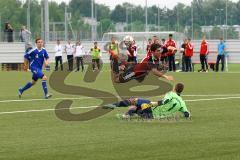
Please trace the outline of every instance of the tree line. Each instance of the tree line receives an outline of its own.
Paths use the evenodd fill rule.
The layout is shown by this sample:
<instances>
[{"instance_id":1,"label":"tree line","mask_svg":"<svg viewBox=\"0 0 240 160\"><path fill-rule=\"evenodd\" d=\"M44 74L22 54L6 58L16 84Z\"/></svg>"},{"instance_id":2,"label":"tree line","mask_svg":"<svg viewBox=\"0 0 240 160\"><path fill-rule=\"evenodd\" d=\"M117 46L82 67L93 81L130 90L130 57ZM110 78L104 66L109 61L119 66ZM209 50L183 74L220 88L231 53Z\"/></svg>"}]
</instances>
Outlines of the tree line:
<instances>
[{"instance_id":1,"label":"tree line","mask_svg":"<svg viewBox=\"0 0 240 160\"><path fill-rule=\"evenodd\" d=\"M177 31L182 32L191 37L192 31L191 32L192 18L193 17L194 35L196 39L201 37L204 33L201 32L201 26L215 26L210 34L212 38L217 38L223 33L217 25L222 25L226 24L226 0L193 0L191 7L179 2L173 9L165 8L160 8L156 5L148 7L148 17L149 31ZM106 32L115 31L115 24L128 22L128 25L124 29L127 31L145 31L145 8L141 6L128 3L117 5L112 11L109 7L102 4L94 3L94 15L99 23L97 28L99 36ZM90 33L91 28L88 24L84 24L83 19L85 17L91 17L91 0L72 0L67 4L63 2L59 4L53 1L49 1L49 14L50 22L64 22L64 17L65 7L71 14L71 22L73 30L78 33ZM7 1L0 1L0 13L1 27L3 32L5 22L10 22L15 30L16 31L20 30L21 25L26 25L27 19L27 9L28 5L27 1L17 0L9 0ZM30 9L31 7L31 30L34 36L39 36L41 33L41 7L43 7L43 0L41 3L37 0L31 0ZM236 25L240 23L240 1L236 2L228 1L227 4L228 13L227 20L228 25ZM228 28L228 38L238 38L237 34L233 28ZM63 26L59 26L58 30L63 30ZM192 9L193 11L193 16L192 15ZM160 27L157 25L160 24Z\"/></svg>"}]
</instances>

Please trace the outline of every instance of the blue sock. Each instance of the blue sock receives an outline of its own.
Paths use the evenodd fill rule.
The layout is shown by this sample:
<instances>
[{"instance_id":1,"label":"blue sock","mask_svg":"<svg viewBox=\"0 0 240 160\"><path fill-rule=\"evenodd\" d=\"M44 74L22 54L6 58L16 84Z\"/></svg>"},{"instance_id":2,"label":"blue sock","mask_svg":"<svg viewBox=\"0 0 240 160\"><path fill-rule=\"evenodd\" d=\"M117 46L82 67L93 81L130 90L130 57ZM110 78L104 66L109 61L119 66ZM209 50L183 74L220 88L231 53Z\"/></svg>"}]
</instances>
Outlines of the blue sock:
<instances>
[{"instance_id":1,"label":"blue sock","mask_svg":"<svg viewBox=\"0 0 240 160\"><path fill-rule=\"evenodd\" d=\"M32 87L32 83L30 82L28 82L24 87L19 90L23 93L25 90L26 90Z\"/></svg>"},{"instance_id":2,"label":"blue sock","mask_svg":"<svg viewBox=\"0 0 240 160\"><path fill-rule=\"evenodd\" d=\"M42 86L45 94L45 97L48 93L47 85L46 80L43 80L42 82Z\"/></svg>"}]
</instances>

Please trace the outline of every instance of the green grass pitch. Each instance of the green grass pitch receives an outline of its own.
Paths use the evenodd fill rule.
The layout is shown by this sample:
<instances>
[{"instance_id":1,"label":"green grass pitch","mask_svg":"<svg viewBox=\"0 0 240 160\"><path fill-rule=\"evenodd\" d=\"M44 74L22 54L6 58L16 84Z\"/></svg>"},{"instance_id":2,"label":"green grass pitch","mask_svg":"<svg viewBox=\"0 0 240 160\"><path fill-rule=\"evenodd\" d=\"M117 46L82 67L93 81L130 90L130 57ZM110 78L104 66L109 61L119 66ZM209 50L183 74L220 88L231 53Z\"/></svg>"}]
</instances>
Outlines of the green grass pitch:
<instances>
[{"instance_id":1,"label":"green grass pitch","mask_svg":"<svg viewBox=\"0 0 240 160\"><path fill-rule=\"evenodd\" d=\"M174 76L176 82L183 82L186 86L183 96L192 115L192 120L174 121L126 121L117 119L115 115L124 112L127 108L116 109L102 117L85 122L69 122L63 121L57 118L53 110L44 110L45 109L53 109L60 100L55 98L82 97L74 95L64 95L56 92L49 87L50 92L53 93L53 99L45 100L37 100L43 98L43 94L40 83L24 93L22 101L11 101L18 99L16 90L30 80L31 76L29 72L4 72L0 71L0 92L0 160L109 160L185 160L240 160L240 73L240 69L239 65L229 65L229 73L217 73L213 72L205 73L168 73ZM108 71L104 71L97 80L91 87L110 92L115 94ZM81 107L92 106L100 104L101 100L88 99L84 98L74 100L72 107ZM82 82L83 72L74 72L66 79L66 83L74 85L88 85ZM81 113L90 109L79 109L71 110L75 113ZM156 100L160 97L152 97L151 100ZM108 66L104 66L104 70L109 70ZM30 110L43 110L45 111L32 111ZM28 111L23 113L15 111ZM46 75L51 75L48 71ZM34 99L31 101L24 100Z\"/></svg>"}]
</instances>

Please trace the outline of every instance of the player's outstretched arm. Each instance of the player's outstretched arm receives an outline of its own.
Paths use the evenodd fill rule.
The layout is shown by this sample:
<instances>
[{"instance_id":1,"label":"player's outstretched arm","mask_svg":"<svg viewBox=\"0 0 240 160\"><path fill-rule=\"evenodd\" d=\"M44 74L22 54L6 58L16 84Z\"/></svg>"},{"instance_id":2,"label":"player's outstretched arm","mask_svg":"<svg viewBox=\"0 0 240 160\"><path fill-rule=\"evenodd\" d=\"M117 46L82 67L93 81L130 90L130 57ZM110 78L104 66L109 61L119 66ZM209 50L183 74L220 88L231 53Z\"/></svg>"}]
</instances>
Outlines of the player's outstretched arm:
<instances>
[{"instance_id":1,"label":"player's outstretched arm","mask_svg":"<svg viewBox=\"0 0 240 160\"><path fill-rule=\"evenodd\" d=\"M164 74L164 73L160 71L155 68L152 69L153 74L159 77L160 77L164 78L170 81L173 81L175 79L171 76L168 76Z\"/></svg>"},{"instance_id":2,"label":"player's outstretched arm","mask_svg":"<svg viewBox=\"0 0 240 160\"><path fill-rule=\"evenodd\" d=\"M158 106L158 102L151 102L152 107L154 107Z\"/></svg>"}]
</instances>

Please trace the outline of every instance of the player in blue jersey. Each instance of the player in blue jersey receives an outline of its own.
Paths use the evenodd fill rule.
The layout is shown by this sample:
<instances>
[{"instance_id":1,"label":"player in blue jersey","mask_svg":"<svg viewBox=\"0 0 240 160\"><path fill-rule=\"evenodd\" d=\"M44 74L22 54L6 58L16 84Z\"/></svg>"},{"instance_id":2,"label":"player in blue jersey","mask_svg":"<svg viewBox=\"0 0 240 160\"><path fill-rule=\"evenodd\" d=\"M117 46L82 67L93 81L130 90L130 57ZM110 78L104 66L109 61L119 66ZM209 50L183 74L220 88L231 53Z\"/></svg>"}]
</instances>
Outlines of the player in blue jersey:
<instances>
[{"instance_id":1,"label":"player in blue jersey","mask_svg":"<svg viewBox=\"0 0 240 160\"><path fill-rule=\"evenodd\" d=\"M138 98L131 98L129 99L123 100L119 102L111 104L104 105L103 108L106 109L113 109L119 107L129 107L128 111L124 114L126 115L130 115L131 116L135 114L138 114L139 110L141 113L141 108L143 104L151 104L151 101L146 99Z\"/></svg>"},{"instance_id":2,"label":"player in blue jersey","mask_svg":"<svg viewBox=\"0 0 240 160\"><path fill-rule=\"evenodd\" d=\"M29 67L32 73L32 82L28 82L24 87L21 87L18 91L19 97L20 99L23 93L23 92L35 85L38 79L42 79L42 85L46 100L47 99L51 97L51 96L48 92L46 80L47 80L46 74L45 76L42 71L43 65L44 67L48 66L49 62L48 60L49 58L47 51L43 48L43 41L40 37L35 40L36 46L37 47L27 52L24 57L24 70L27 71L28 67L28 63L29 65Z\"/></svg>"}]
</instances>

